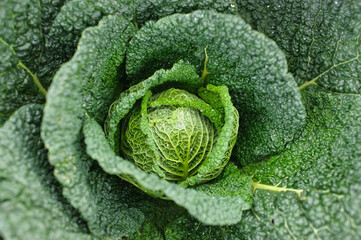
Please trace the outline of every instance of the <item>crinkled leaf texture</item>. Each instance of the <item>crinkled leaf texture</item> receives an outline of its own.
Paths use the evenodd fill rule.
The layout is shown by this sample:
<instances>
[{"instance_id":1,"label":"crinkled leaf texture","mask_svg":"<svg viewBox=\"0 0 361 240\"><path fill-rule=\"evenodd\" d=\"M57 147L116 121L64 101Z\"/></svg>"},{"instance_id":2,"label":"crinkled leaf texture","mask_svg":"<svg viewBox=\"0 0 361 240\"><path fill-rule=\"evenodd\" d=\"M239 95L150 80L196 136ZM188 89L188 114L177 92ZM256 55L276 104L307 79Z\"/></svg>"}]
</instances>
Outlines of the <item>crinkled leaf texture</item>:
<instances>
[{"instance_id":1,"label":"crinkled leaf texture","mask_svg":"<svg viewBox=\"0 0 361 240\"><path fill-rule=\"evenodd\" d=\"M45 83L50 83L55 73L60 67L64 63L70 59L76 51L76 47L81 35L82 31L88 27L97 25L101 18L108 15L119 15L127 18L139 27L149 20L156 20L162 17L175 13L188 13L198 9L206 9L235 14L237 13L237 8L234 0L185 0L181 1L161 0L69 0L60 11L54 21L46 38L46 47L44 52L41 57L41 66L39 71L39 75Z\"/></svg>"},{"instance_id":2,"label":"crinkled leaf texture","mask_svg":"<svg viewBox=\"0 0 361 240\"><path fill-rule=\"evenodd\" d=\"M251 198L251 180L246 176L240 176L237 179L241 188L235 191L232 185L226 183L230 181L219 179L216 180L220 186L211 183L202 185L202 191L191 189L185 189L178 185L162 180L155 175L144 172L135 167L135 165L127 160L115 155L108 143L102 129L92 118L86 121L84 128L85 141L87 145L87 152L92 158L97 160L103 170L110 174L117 175L125 175L142 188L149 191L161 193L166 197L171 199L179 205L185 207L189 213L202 222L206 224L217 225L227 225L236 223L241 220L242 211L250 208L252 203ZM234 165L228 167L237 169ZM225 174L225 178L229 177ZM226 188L230 185L230 189ZM223 187L223 190L219 189Z\"/></svg>"},{"instance_id":3,"label":"crinkled leaf texture","mask_svg":"<svg viewBox=\"0 0 361 240\"><path fill-rule=\"evenodd\" d=\"M162 84L170 84L182 88L193 90L193 92L202 86L202 82L198 75L195 73L195 69L192 65L184 63L183 61L179 61L171 69L166 71L163 69L156 71L153 76L121 93L120 97L110 105L108 116L105 123L105 132L110 145L114 151L118 154L120 153L120 122L134 106L137 100L141 99L150 89L156 89L156 87L163 88Z\"/></svg>"},{"instance_id":4,"label":"crinkled leaf texture","mask_svg":"<svg viewBox=\"0 0 361 240\"><path fill-rule=\"evenodd\" d=\"M280 48L286 53L290 71L294 75L297 82L300 86L304 84L315 83L330 91L348 93L361 93L361 14L361 2L358 0L332 0L318 1L308 0L300 1L296 0L278 1L267 0L253 1L237 0L240 15L256 30L264 33L269 37L275 40Z\"/></svg>"},{"instance_id":5,"label":"crinkled leaf texture","mask_svg":"<svg viewBox=\"0 0 361 240\"><path fill-rule=\"evenodd\" d=\"M62 66L49 90L47 103L44 112L44 118L42 124L42 137L49 151L49 160L55 169L54 173L58 181L62 184L64 195L74 207L78 209L80 213L87 222L91 233L102 238L120 238L124 236L132 236L144 226L151 227L154 232L158 231L155 227L152 219L156 214L151 202L146 200L146 196L139 194L138 191L116 177L103 172L96 163L87 156L84 151L83 137L81 133L82 117L86 114L93 116L92 112L86 113L87 99L83 97L84 87L88 84L99 86L97 81L101 82L118 81L115 73L117 69L116 64L121 64L124 54L124 40L130 36L121 34L127 30L130 23L122 17L110 16L103 19L98 27L90 28L85 31L79 44L77 52L70 62ZM108 59L113 59L115 65L109 64ZM109 76L113 76L111 80L103 80ZM115 53L114 48L119 48ZM93 74L98 78L92 78ZM105 102L97 102L102 105Z\"/></svg>"},{"instance_id":6,"label":"crinkled leaf texture","mask_svg":"<svg viewBox=\"0 0 361 240\"><path fill-rule=\"evenodd\" d=\"M134 1L126 0L119 1L115 0L59 0L55 1L47 0L5 0L0 3L0 101L0 126L18 108L28 103L44 103L44 96L39 91L39 87L33 81L38 81L45 89L49 86L56 71L74 55L82 31L89 26L97 25L101 18L108 15L116 14L128 17L140 26L149 19L156 20L164 16L179 12L187 13L197 9L212 9L217 11L237 14L236 4L231 0L209 0L195 1L191 0L183 1L170 1L166 2L158 0L149 1L139 0Z\"/></svg>"},{"instance_id":7,"label":"crinkled leaf texture","mask_svg":"<svg viewBox=\"0 0 361 240\"><path fill-rule=\"evenodd\" d=\"M194 92L198 89L203 95L212 94L211 96L218 101L216 107L219 107L223 113L223 119L219 119L218 136L214 143L212 142L212 149L207 156L202 164L196 170L196 174L192 176L192 174L186 173L185 177L178 179L185 186L193 186L205 182L218 176L229 161L232 149L236 141L239 115L232 103L227 87L209 85L205 88L199 88L202 84L200 77L196 74L195 69L192 65L179 61L171 69L166 71L162 69L157 71L154 75L138 84L131 87L122 93L119 98L111 106L105 126L106 137L113 151L117 154L121 154L120 147L122 144L122 150L132 152L127 156L138 165L138 167L148 172L154 172L164 179L168 177L175 179L176 175L168 175L168 171L174 173L178 171L178 176L183 174L182 170L180 171L185 164L177 165L182 161L179 156L172 159L171 155L163 159L163 154L169 151L172 147L165 147L165 149L159 151L148 125L150 115L146 116L147 108L147 104L157 103L148 101L152 94L151 90L157 90L172 86L182 87ZM172 99L174 105L185 107L188 103L185 102L184 95L177 102L175 94L166 100L165 96L157 99L159 104L169 105ZM142 101L140 113L140 121L132 120L125 117L133 108L137 109L136 100ZM173 146L178 144L181 148L179 137L184 130L182 126L181 131L173 135L170 132L166 133L168 144ZM127 124L127 121L132 122L132 131L136 130L136 136L128 142L124 138L127 130L123 126ZM200 110L197 114L209 115L213 111L194 106L200 103L196 101L192 101L194 109ZM142 187L131 179L126 176L122 176L123 178L137 186ZM197 152L195 143L187 149L195 148L192 152ZM137 149L132 151L130 144ZM203 103L210 107L206 102L202 100ZM155 121L161 121L158 117ZM181 155L178 151L175 155ZM197 100L201 100L194 95ZM122 137L124 141L120 141Z\"/></svg>"},{"instance_id":8,"label":"crinkled leaf texture","mask_svg":"<svg viewBox=\"0 0 361 240\"><path fill-rule=\"evenodd\" d=\"M103 18L98 27L89 28L84 32L76 53L70 62L64 64L56 75L49 90L47 103L44 112L44 119L42 125L42 136L49 151L49 161L54 166L56 179L62 184L64 195L74 207L78 209L83 218L87 221L91 233L98 237L107 238L133 237L144 229L157 233L161 228L155 222L161 215L163 219L171 218L172 213L167 212L167 217L161 214L168 209L160 206L171 205L149 197L118 177L106 173L99 167L97 162L90 159L85 153L85 148L81 131L84 117L96 117L96 113L88 110L87 105L94 103L84 98L84 89L92 88L88 86L105 87L98 82L113 81L119 81L115 72L123 60L125 46L124 39L131 37L131 23L124 18L117 16ZM199 218L209 216L204 222L218 224L229 224L237 222L241 219L242 210L250 208L250 179L246 177L240 177L242 186L246 189L235 190L231 188L233 196L228 196L218 189L219 196L210 202L202 201L197 204L184 204L195 213L205 213ZM212 199L212 197L195 190L187 190L191 196L196 196L196 200ZM220 200L225 200L221 205L230 210L226 203L232 207L230 215L225 215L215 207ZM108 104L106 98L95 98L95 104ZM173 184L163 183L172 194ZM179 193L179 201L186 202L184 198ZM135 170L139 177L144 176L139 170ZM177 186L174 191L186 191ZM211 215L214 210L220 215ZM129 35L122 34L130 30ZM108 59L114 59L111 65ZM228 181L223 180L226 187ZM151 180L157 177L150 176ZM237 194L243 198L235 197ZM114 48L119 48L115 52ZM208 206L212 203L212 207Z\"/></svg>"},{"instance_id":9,"label":"crinkled leaf texture","mask_svg":"<svg viewBox=\"0 0 361 240\"><path fill-rule=\"evenodd\" d=\"M40 89L42 79L38 79L37 73L40 66L40 59L44 50L45 37L49 30L49 26L52 22L65 0L54 1L46 0L5 0L0 2L0 125L17 109L22 106L29 103L44 103L44 93L45 89Z\"/></svg>"},{"instance_id":10,"label":"crinkled leaf texture","mask_svg":"<svg viewBox=\"0 0 361 240\"><path fill-rule=\"evenodd\" d=\"M114 239L241 239L361 239L361 213L360 184L361 134L360 68L360 36L361 2L357 0L343 1L268 1L226 1L96 0L5 0L0 2L0 125L10 118L0 132L0 234L6 239L87 239L91 238ZM241 223L219 227L204 225L171 202L153 199L112 174L123 171L138 176L139 169L110 152L99 127L105 119L107 107L122 89L124 72L124 51L132 36L138 31L128 53L130 80L141 81L161 68L169 68L181 58L195 66L198 74L205 73L207 83L229 86L241 116L241 136L235 155L243 164L266 157L263 162L249 165L240 172L233 164L229 165L217 179L188 191L159 180L156 176L140 173L139 182L149 178L161 184L155 186L146 182L151 189L179 194L178 202L193 214L202 212L201 203L189 207L182 197L191 195L198 199L213 196L217 198L243 196L249 204L248 174L261 183L305 189L301 198L293 193L255 190L253 210L243 212ZM42 127L42 137L49 151L50 167L45 159L47 155L39 137L39 127L42 107L37 105L26 106L14 113L16 109L28 103L42 103L44 99L35 82L36 78L46 88L61 65L72 57L71 61L60 69L49 92ZM81 131L86 114L93 119L89 133L96 130L100 133L87 145L95 144L97 148L91 150L98 162L91 159L85 152L84 136ZM262 32L275 41L279 47L263 35L252 30L238 17L208 12L201 12L167 17L157 22L147 22L175 13L189 13L196 9L211 9L219 12L238 13L256 30ZM302 92L303 104L307 110L306 123L303 127L305 113L293 77L287 73L287 64ZM97 27L86 30L74 57L81 34L86 27L97 25L100 19L114 13L119 17L106 17ZM347 94L330 93L307 85L316 84L325 90ZM209 58L204 72L205 47ZM118 15L128 18L133 25Z\"/></svg>"},{"instance_id":11,"label":"crinkled leaf texture","mask_svg":"<svg viewBox=\"0 0 361 240\"><path fill-rule=\"evenodd\" d=\"M56 180L53 175L53 169L47 160L47 153L40 136L40 127L42 115L42 106L38 105L27 105L16 111L9 119L0 130L0 154L1 158L0 167L0 233L7 239L52 239L56 240L69 239L75 239L84 240L93 238L89 233L86 225L77 212L64 198L61 192L61 186Z\"/></svg>"},{"instance_id":12,"label":"crinkled leaf texture","mask_svg":"<svg viewBox=\"0 0 361 240\"><path fill-rule=\"evenodd\" d=\"M178 14L162 18L157 22L148 22L144 27L140 29L131 41L127 54L126 68L130 78L137 82L149 76L156 70L160 68L169 68L180 59L187 61L194 65L200 75L205 66L209 73L206 78L207 83L228 86L234 105L240 113L240 125L237 143L235 147L234 155L242 164L261 159L268 155L277 153L283 149L286 142L290 141L296 131L300 129L304 122L305 113L296 84L292 76L287 73L287 64L284 55L272 40L267 39L264 35L252 30L242 19L236 16L206 11L197 11L186 15ZM205 49L210 58L204 67Z\"/></svg>"},{"instance_id":13,"label":"crinkled leaf texture","mask_svg":"<svg viewBox=\"0 0 361 240\"><path fill-rule=\"evenodd\" d=\"M294 193L286 192L279 193L256 189L252 211L246 211L241 223L229 227L219 228L212 228L198 223L193 219L187 216L179 218L169 225L166 234L166 239L198 239L202 238L215 239L231 239L239 237L249 239L359 239L361 235L361 186L360 182L361 164L361 103L360 95L344 94L334 94L325 92L318 87L309 87L302 91L303 101L307 110L307 122L304 128L297 134L284 153L273 157L268 161L248 166L243 171L248 174L253 175L254 181L267 184L306 189L301 198Z\"/></svg>"}]
</instances>

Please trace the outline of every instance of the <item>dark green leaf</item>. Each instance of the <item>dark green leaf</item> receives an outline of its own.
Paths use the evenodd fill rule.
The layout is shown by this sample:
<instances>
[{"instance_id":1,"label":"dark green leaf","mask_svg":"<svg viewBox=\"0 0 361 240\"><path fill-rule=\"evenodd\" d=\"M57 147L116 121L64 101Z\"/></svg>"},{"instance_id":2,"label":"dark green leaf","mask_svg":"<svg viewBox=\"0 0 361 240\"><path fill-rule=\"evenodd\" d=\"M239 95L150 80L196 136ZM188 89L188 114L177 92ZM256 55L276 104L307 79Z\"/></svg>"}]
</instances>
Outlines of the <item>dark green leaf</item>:
<instances>
[{"instance_id":1,"label":"dark green leaf","mask_svg":"<svg viewBox=\"0 0 361 240\"><path fill-rule=\"evenodd\" d=\"M237 10L236 5L233 0L216 0L218 1L208 0L197 1L191 0L184 1L156 0L151 1L145 0L87 0L70 0L65 5L57 16L46 39L46 48L41 60L42 65L38 75L43 79L45 85L50 84L53 76L62 64L71 58L75 52L82 31L89 26L95 26L103 16L112 15L120 15L128 18L138 25L142 25L150 19L155 20L168 15L179 12L188 13L197 9L209 9L236 14Z\"/></svg>"},{"instance_id":2,"label":"dark green leaf","mask_svg":"<svg viewBox=\"0 0 361 240\"><path fill-rule=\"evenodd\" d=\"M307 239L359 239L361 235L360 227L361 223L360 218L361 200L357 197L355 197L314 190L311 190L306 193L305 199L301 199L296 194L287 192L278 193L261 190L257 190L254 195L255 205L251 211L246 211L242 220L239 224L221 227L213 227L201 224L189 216L180 217L169 224L165 234L167 240L184 239L194 240L199 239Z\"/></svg>"},{"instance_id":3,"label":"dark green leaf","mask_svg":"<svg viewBox=\"0 0 361 240\"><path fill-rule=\"evenodd\" d=\"M43 41L41 25L41 8L35 0L18 0L16 1L10 0L0 2L0 116L4 118L8 117L18 108L28 103L41 103L44 99L38 88L34 83L35 78L31 75L37 71L40 56L42 51Z\"/></svg>"},{"instance_id":4,"label":"dark green leaf","mask_svg":"<svg viewBox=\"0 0 361 240\"><path fill-rule=\"evenodd\" d=\"M81 130L84 113L83 89L84 82L90 83L93 75L105 77L99 73L106 72L114 72L114 65L107 62L107 58L114 58L118 64L124 52L123 37L117 38L112 35L127 29L128 25L123 23L124 19L120 17L110 16L101 21L98 27L89 28L83 33L83 37L80 41L77 52L70 62L64 64L57 74L49 91L49 95L45 110L42 126L42 136L49 151L49 159L55 170L55 176L62 185L64 194L73 206L78 209L88 224L90 231L96 236L103 238L120 238L124 236L133 236L154 214L151 203L146 197L117 177L108 175L102 171L95 161L90 160L84 152ZM117 50L117 55L112 51L117 43L121 49ZM115 27L106 23L118 23Z\"/></svg>"},{"instance_id":5,"label":"dark green leaf","mask_svg":"<svg viewBox=\"0 0 361 240\"><path fill-rule=\"evenodd\" d=\"M42 27L42 31L43 35L47 35L49 32L53 21L63 5L70 0L55 0L57 1L51 0L40 0L41 9Z\"/></svg>"},{"instance_id":6,"label":"dark green leaf","mask_svg":"<svg viewBox=\"0 0 361 240\"><path fill-rule=\"evenodd\" d=\"M293 73L297 82L302 88L311 83L315 83L331 91L349 93L361 93L361 2L358 0L339 0L315 1L311 0L301 1L294 0L280 1L274 1L268 0L256 1L238 0L240 15L246 19L256 30L263 32L268 36L276 41L280 48L285 51L291 72Z\"/></svg>"},{"instance_id":7,"label":"dark green leaf","mask_svg":"<svg viewBox=\"0 0 361 240\"><path fill-rule=\"evenodd\" d=\"M42 79L38 78L37 73L39 66L39 62L44 50L45 40L45 34L47 34L49 26L65 0L55 2L48 0L39 1L35 0L5 0L0 3L0 118L4 119L0 124L14 112L18 108L28 103L43 103L46 92L42 85Z\"/></svg>"},{"instance_id":8,"label":"dark green leaf","mask_svg":"<svg viewBox=\"0 0 361 240\"><path fill-rule=\"evenodd\" d=\"M276 238L297 237L328 239L334 238L341 239L359 239L361 235L361 185L359 180L361 171L361 117L361 95L333 94L326 93L315 87L310 87L303 92L303 98L308 114L306 127L296 137L284 153L273 157L263 164L251 166L244 171L253 174L254 180L259 180L263 183L279 184L286 187L308 189L304 196L300 199L294 194L283 193L279 194L257 191L255 198L254 214L250 213L238 230L247 233L248 236L255 236L255 232L260 234L257 238L265 238L260 232L266 232L270 234L269 238Z\"/></svg>"},{"instance_id":9,"label":"dark green leaf","mask_svg":"<svg viewBox=\"0 0 361 240\"><path fill-rule=\"evenodd\" d=\"M0 164L0 232L7 239L60 239L93 239L88 233L87 226L79 216L76 210L71 207L62 196L60 184L55 179L53 175L53 169L47 161L47 152L40 137L40 127L42 115L42 107L38 105L28 105L19 109L4 125L0 130L0 155L1 159Z\"/></svg>"},{"instance_id":10,"label":"dark green leaf","mask_svg":"<svg viewBox=\"0 0 361 240\"><path fill-rule=\"evenodd\" d=\"M182 216L179 220L191 227L184 231L176 220L170 225L166 235L170 239L182 239L190 232L194 239L200 238L205 234L211 239L359 239L361 235L361 186L360 182L361 162L361 99L360 95L334 94L326 93L315 87L311 87L303 91L303 99L307 109L308 116L305 128L296 135L294 141L289 144L285 152L266 161L246 167L243 171L253 176L254 180L270 184L305 189L300 198L296 193L286 192L280 193L262 190L256 190L254 197L254 204L251 211L246 211L242 220L239 224L230 227L218 228L201 225L191 218Z\"/></svg>"},{"instance_id":11,"label":"dark green leaf","mask_svg":"<svg viewBox=\"0 0 361 240\"><path fill-rule=\"evenodd\" d=\"M81 69L83 85L82 87L83 103L82 107L85 109L87 115L96 119L98 123L103 124L108 112L109 107L114 100L117 99L122 89L121 74L120 67L123 63L125 55L125 50L130 39L134 34L136 30L133 24L121 17L105 17L99 24L99 28L88 29L84 31L81 43L84 51L89 51L86 49L93 49L93 52L84 53L82 57L77 56L78 59L72 61L77 61L79 64L86 63L86 65L81 65Z\"/></svg>"},{"instance_id":12,"label":"dark green leaf","mask_svg":"<svg viewBox=\"0 0 361 240\"><path fill-rule=\"evenodd\" d=\"M269 184L275 185L281 183L290 187L307 189L313 187L328 189L339 193L346 194L357 180L358 176L347 173L350 171L357 175L358 160L361 156L361 99L360 95L334 94L329 94L319 90L318 87L310 87L302 92L303 96L303 100L307 109L308 116L307 123L303 129L295 135L295 139L287 146L285 152L279 155L273 156L265 162L246 166L242 171L253 176L254 180Z\"/></svg>"},{"instance_id":13,"label":"dark green leaf","mask_svg":"<svg viewBox=\"0 0 361 240\"><path fill-rule=\"evenodd\" d=\"M237 5L234 0L184 0L180 1L166 0L135 0L133 3L135 15L135 19L137 23L141 26L148 21L153 20L157 20L163 17L176 13L190 13L196 10L211 10L224 13L228 13L237 14Z\"/></svg>"},{"instance_id":14,"label":"dark green leaf","mask_svg":"<svg viewBox=\"0 0 361 240\"><path fill-rule=\"evenodd\" d=\"M41 59L41 67L39 71L39 75L46 84L50 84L52 78L61 65L72 57L76 50L77 45L82 32L85 29L89 26L97 25L101 18L108 15L121 15L130 13L130 0L121 1L113 0L104 0L100 1L96 0L69 0L64 6L56 17L46 38L46 47Z\"/></svg>"}]
</instances>

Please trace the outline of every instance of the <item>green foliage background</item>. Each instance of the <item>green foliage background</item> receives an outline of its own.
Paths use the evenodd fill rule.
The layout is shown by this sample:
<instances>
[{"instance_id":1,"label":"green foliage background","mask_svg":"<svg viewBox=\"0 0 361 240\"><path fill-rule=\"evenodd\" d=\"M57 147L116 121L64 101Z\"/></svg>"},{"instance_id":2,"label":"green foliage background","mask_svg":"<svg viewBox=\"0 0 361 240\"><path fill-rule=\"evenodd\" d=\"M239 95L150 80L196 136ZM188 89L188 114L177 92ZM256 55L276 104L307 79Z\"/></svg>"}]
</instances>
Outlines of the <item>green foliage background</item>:
<instances>
[{"instance_id":1,"label":"green foliage background","mask_svg":"<svg viewBox=\"0 0 361 240\"><path fill-rule=\"evenodd\" d=\"M38 0L0 0L0 132L0 234L3 239L288 239L361 239L361 92L361 2L356 0L346 1L231 1L100 0L66 0L60 1ZM192 189L184 189L138 170L114 154L106 143L102 129L110 105L124 90L144 79L156 78L177 66L179 60L183 60L183 67L174 71L172 77L178 78L187 70L191 79L202 75L206 46L209 59L207 63L207 83L228 86L233 102L240 114L240 131L231 162L217 179ZM124 173L148 188L167 195L172 201L153 198L117 176ZM258 184L278 186L277 191L251 188ZM283 187L302 190L301 196L292 191L279 191Z\"/></svg>"}]
</instances>

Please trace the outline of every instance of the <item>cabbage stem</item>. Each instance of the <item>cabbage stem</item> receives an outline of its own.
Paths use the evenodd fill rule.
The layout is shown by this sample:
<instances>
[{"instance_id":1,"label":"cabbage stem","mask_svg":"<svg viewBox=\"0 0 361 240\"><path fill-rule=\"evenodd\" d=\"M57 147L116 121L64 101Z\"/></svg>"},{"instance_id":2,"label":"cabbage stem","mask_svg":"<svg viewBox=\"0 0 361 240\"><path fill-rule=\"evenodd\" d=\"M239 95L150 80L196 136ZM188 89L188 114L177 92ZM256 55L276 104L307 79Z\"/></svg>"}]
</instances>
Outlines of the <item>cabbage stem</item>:
<instances>
[{"instance_id":1,"label":"cabbage stem","mask_svg":"<svg viewBox=\"0 0 361 240\"><path fill-rule=\"evenodd\" d=\"M299 197L302 195L300 194L304 191L301 189L293 189L284 187L280 187L269 185L262 184L255 182L253 182L252 185L253 189L260 189L274 191L278 192L289 191L296 192Z\"/></svg>"}]
</instances>

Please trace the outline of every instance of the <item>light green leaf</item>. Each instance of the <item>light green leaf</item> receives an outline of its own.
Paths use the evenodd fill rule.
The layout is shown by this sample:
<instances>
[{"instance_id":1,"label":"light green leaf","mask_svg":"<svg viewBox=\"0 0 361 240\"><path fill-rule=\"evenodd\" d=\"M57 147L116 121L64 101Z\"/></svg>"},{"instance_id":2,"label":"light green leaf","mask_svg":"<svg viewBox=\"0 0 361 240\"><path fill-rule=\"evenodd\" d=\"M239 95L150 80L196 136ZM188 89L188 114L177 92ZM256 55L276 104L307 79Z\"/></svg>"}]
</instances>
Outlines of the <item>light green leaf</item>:
<instances>
[{"instance_id":1,"label":"light green leaf","mask_svg":"<svg viewBox=\"0 0 361 240\"><path fill-rule=\"evenodd\" d=\"M169 71L158 70L154 75L123 92L117 100L111 106L105 126L106 136L112 150L118 155L122 154L135 163L138 168L146 172L156 172L162 179L176 181L184 186L193 186L208 181L217 177L229 161L231 153L236 141L239 123L239 115L232 103L227 87L208 85L204 88L199 88L202 83L201 78L196 75L194 67L179 60ZM218 111L218 120L211 116L213 108L200 98L186 91L189 89L194 92L198 89L205 95L210 94L218 100L217 108L222 108L223 118ZM122 178L143 189L144 188L125 175L121 175ZM173 87L152 96L151 90L167 89L169 86ZM214 131L213 124L207 119L212 119L218 131ZM184 127L174 128L179 122ZM174 105L179 106L180 113L175 114L178 110ZM182 145L189 146L183 149ZM177 85L180 89L174 89ZM151 193L157 197L157 193ZM193 134L182 134L188 132ZM150 111L148 116L148 106ZM180 142L184 144L174 144ZM199 128L194 126L203 126Z\"/></svg>"},{"instance_id":2,"label":"light green leaf","mask_svg":"<svg viewBox=\"0 0 361 240\"><path fill-rule=\"evenodd\" d=\"M163 18L157 22L150 22L137 32L136 36L132 39L127 55L127 72L132 79L138 81L142 80L160 68L170 68L172 64L180 59L184 59L194 65L199 73L205 75L207 82L216 85L225 85L229 88L233 103L240 113L240 127L237 144L235 148L234 155L242 164L259 159L282 150L286 142L292 139L293 135L303 125L305 114L296 85L291 75L287 73L287 64L283 54L274 43L263 35L254 31L239 17L206 11L197 11L190 14L184 15L178 14ZM208 62L204 60L207 55L209 57Z\"/></svg>"},{"instance_id":3,"label":"light green leaf","mask_svg":"<svg viewBox=\"0 0 361 240\"><path fill-rule=\"evenodd\" d=\"M275 40L280 47L286 54L290 69L301 89L311 84L317 84L328 90L335 92L354 93L361 93L361 2L358 0L334 0L318 1L308 0L304 1L290 0L284 2L267 0L257 1L253 1L237 0L240 15L257 30L264 33L270 38Z\"/></svg>"},{"instance_id":4,"label":"light green leaf","mask_svg":"<svg viewBox=\"0 0 361 240\"><path fill-rule=\"evenodd\" d=\"M216 179L215 181L219 181L219 184L210 184L202 188L202 192L192 189L185 189L178 185L159 179L156 175L152 174L146 173L136 168L134 164L122 158L115 155L108 143L101 127L92 119L88 119L85 123L84 130L85 140L87 147L87 153L100 164L99 165L109 174L125 176L140 188L152 192L153 195L163 196L172 200L179 205L186 208L190 214L202 222L207 224L216 225L226 225L236 223L241 220L242 210L248 209L251 205L250 189L251 182L248 177L239 175L235 180L239 180L242 188L236 191L229 180ZM237 174L238 170L234 171L229 171L229 176L233 174ZM226 175L225 178L229 177Z\"/></svg>"},{"instance_id":5,"label":"light green leaf","mask_svg":"<svg viewBox=\"0 0 361 240\"><path fill-rule=\"evenodd\" d=\"M172 69L166 71L162 69L154 73L154 75L141 83L133 86L121 93L120 97L110 106L108 116L105 125L105 130L107 138L113 150L117 153L119 153L120 141L120 122L135 104L137 100L141 99L145 95L147 91L152 89L158 86L159 88L163 83L167 84L171 83L173 87L176 86L183 88L193 89L195 91L202 85L202 81L196 73L193 66L182 61L175 64Z\"/></svg>"},{"instance_id":6,"label":"light green leaf","mask_svg":"<svg viewBox=\"0 0 361 240\"><path fill-rule=\"evenodd\" d=\"M171 88L166 90L152 98L148 106L152 108L162 106L173 106L190 107L196 109L201 112L203 116L207 117L214 125L216 127L217 131L221 131L221 128L224 123L224 119L222 117L222 112L224 115L224 108L223 111L219 111L212 106L207 103L202 99L197 97L196 95L192 94L187 91L179 89ZM218 96L217 100L221 102ZM217 95L215 92L214 94L216 97Z\"/></svg>"},{"instance_id":7,"label":"light green leaf","mask_svg":"<svg viewBox=\"0 0 361 240\"><path fill-rule=\"evenodd\" d=\"M65 200L61 192L61 186L56 180L53 175L53 169L47 161L47 152L40 137L40 127L42 115L42 107L38 105L27 105L14 113L0 130L0 217L0 231L5 239L16 239L20 240L25 239L93 239L88 232L86 224L75 209Z\"/></svg>"},{"instance_id":8,"label":"light green leaf","mask_svg":"<svg viewBox=\"0 0 361 240\"><path fill-rule=\"evenodd\" d=\"M224 114L224 124L221 129L218 133L218 137L205 163L200 166L197 174L193 176L186 180L191 185L195 185L214 178L221 173L228 162L231 156L232 151L237 139L237 135L239 124L239 115L237 109L234 107L229 94L227 86L215 86L209 84L206 88L207 91L210 92L218 97L219 101L223 108Z\"/></svg>"}]
</instances>

